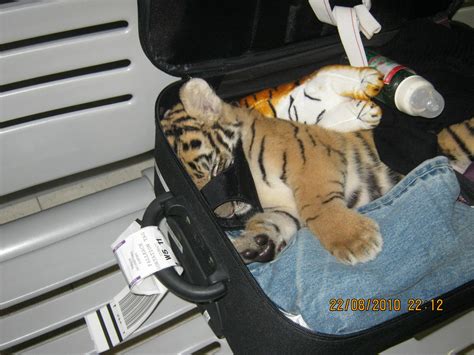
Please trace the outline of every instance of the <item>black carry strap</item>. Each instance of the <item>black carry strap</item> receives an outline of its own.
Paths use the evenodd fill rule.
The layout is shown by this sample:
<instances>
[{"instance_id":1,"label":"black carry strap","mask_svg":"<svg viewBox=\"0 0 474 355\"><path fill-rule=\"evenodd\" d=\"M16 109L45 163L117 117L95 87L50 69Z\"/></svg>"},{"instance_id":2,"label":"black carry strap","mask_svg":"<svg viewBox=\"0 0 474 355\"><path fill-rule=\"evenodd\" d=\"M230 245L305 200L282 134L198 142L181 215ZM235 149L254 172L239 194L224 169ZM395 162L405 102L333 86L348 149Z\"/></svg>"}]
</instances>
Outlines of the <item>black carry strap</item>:
<instances>
[{"instance_id":1,"label":"black carry strap","mask_svg":"<svg viewBox=\"0 0 474 355\"><path fill-rule=\"evenodd\" d=\"M201 189L202 193L212 210L227 202L238 201L246 203L250 205L251 209L243 215L226 218L217 217L219 225L225 229L237 229L245 227L245 223L249 217L262 210L258 197L254 182L251 173L240 143L239 143L234 153L234 162L231 166L215 177Z\"/></svg>"}]
</instances>

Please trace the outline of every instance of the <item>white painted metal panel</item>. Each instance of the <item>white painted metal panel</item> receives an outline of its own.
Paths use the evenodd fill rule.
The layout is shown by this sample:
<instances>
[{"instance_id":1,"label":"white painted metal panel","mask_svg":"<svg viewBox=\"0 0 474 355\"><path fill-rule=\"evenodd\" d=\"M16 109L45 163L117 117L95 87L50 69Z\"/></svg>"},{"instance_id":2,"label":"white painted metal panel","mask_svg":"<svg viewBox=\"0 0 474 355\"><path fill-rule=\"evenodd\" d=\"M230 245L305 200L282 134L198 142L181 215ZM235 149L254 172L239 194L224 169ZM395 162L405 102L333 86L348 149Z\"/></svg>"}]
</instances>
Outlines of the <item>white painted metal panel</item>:
<instances>
[{"instance_id":1,"label":"white painted metal panel","mask_svg":"<svg viewBox=\"0 0 474 355\"><path fill-rule=\"evenodd\" d=\"M127 41L131 41L130 29L126 28L121 28L87 35L49 42L43 44L24 47L3 52L0 56L1 64L3 69L0 78L0 82L3 84L15 82L71 70L126 59L130 56Z\"/></svg>"},{"instance_id":2,"label":"white painted metal panel","mask_svg":"<svg viewBox=\"0 0 474 355\"><path fill-rule=\"evenodd\" d=\"M9 4L0 5L0 43L7 43L64 31L91 26L99 24L123 20L133 17L136 11L136 2L129 0L65 0L35 1L22 0Z\"/></svg>"},{"instance_id":3,"label":"white painted metal panel","mask_svg":"<svg viewBox=\"0 0 474 355\"><path fill-rule=\"evenodd\" d=\"M2 245L0 257L0 261L5 261L44 247L91 229L113 220L135 212L144 209L154 196L153 189L146 178L141 178L70 202L4 225L0 227L2 234Z\"/></svg>"},{"instance_id":4,"label":"white painted metal panel","mask_svg":"<svg viewBox=\"0 0 474 355\"><path fill-rule=\"evenodd\" d=\"M214 342L221 342L222 340L217 339L201 315L199 315L194 318L169 331L157 335L152 337L148 340L137 346L131 348L119 353L120 354L189 354L206 346Z\"/></svg>"},{"instance_id":5,"label":"white painted metal panel","mask_svg":"<svg viewBox=\"0 0 474 355\"><path fill-rule=\"evenodd\" d=\"M0 94L0 105L2 108L0 122L6 121L25 116L48 111L123 95L129 94L131 90L129 82L130 72L130 68L128 67L92 74L86 75L75 78L61 80L10 91Z\"/></svg>"},{"instance_id":6,"label":"white painted metal panel","mask_svg":"<svg viewBox=\"0 0 474 355\"><path fill-rule=\"evenodd\" d=\"M35 305L34 307L26 308L22 310L5 316L0 319L0 349L4 349L63 326L81 318L85 315L95 310L105 304L121 290L125 285L125 281L121 272L117 272L111 275L87 285Z\"/></svg>"},{"instance_id":7,"label":"white painted metal panel","mask_svg":"<svg viewBox=\"0 0 474 355\"><path fill-rule=\"evenodd\" d=\"M2 284L9 285L2 290L0 307L5 308L41 295L103 270L117 263L111 251L110 246L117 237L133 220L142 216L144 211L138 211L137 213L128 215L90 230L71 237L35 251L15 258L0 264L0 273L2 277Z\"/></svg>"},{"instance_id":8,"label":"white painted metal panel","mask_svg":"<svg viewBox=\"0 0 474 355\"><path fill-rule=\"evenodd\" d=\"M152 108L143 108L144 104L152 102L155 93L151 92L146 95L135 97L130 101L53 117L11 127L0 129L0 193L9 193L39 183L86 170L145 152L152 149L154 145L154 122Z\"/></svg>"},{"instance_id":9,"label":"white painted metal panel","mask_svg":"<svg viewBox=\"0 0 474 355\"><path fill-rule=\"evenodd\" d=\"M34 77L106 63L115 60L130 59L130 67L56 81L4 92L0 104L0 122L25 116L122 95L133 94L132 101L88 109L0 128L0 196L48 181L127 158L151 150L154 145L154 103L161 89L175 78L160 71L151 64L144 54L139 41L137 26L137 3L130 0L56 0L46 2L24 1L0 5L0 23L6 31L1 31L0 42L7 42L126 18L129 24L124 34L122 29L48 42L4 52L0 65L4 68L4 62L9 64L10 79L28 80L28 76L22 74L22 66L27 67L25 71ZM36 60L44 64L35 69L30 68ZM14 56L21 58L15 67Z\"/></svg>"},{"instance_id":10,"label":"white painted metal panel","mask_svg":"<svg viewBox=\"0 0 474 355\"><path fill-rule=\"evenodd\" d=\"M110 245L127 226L134 220L142 217L145 208L154 198L152 186L146 176L44 211L40 213L0 226L0 233L2 237L2 248L0 252L0 272L2 283L10 286L4 288L0 295L0 310L65 285L116 264L115 259L110 249ZM43 270L34 277L31 277L31 270Z\"/></svg>"},{"instance_id":11,"label":"white painted metal panel","mask_svg":"<svg viewBox=\"0 0 474 355\"><path fill-rule=\"evenodd\" d=\"M441 328L429 335L419 340L413 338L386 350L381 353L381 355L416 354L428 354L432 355L453 354L461 354L461 351L474 343L474 310L470 312ZM462 354L472 354L472 350L466 353L462 352Z\"/></svg>"},{"instance_id":12,"label":"white painted metal panel","mask_svg":"<svg viewBox=\"0 0 474 355\"><path fill-rule=\"evenodd\" d=\"M33 306L5 316L0 319L0 350L7 348L59 328L80 319L104 305L126 286L125 280L121 272L117 272L103 278ZM195 307L194 305L177 298L171 294L164 299L168 299L166 303L160 303L157 309L143 327L142 332L147 331ZM213 334L207 326L207 332Z\"/></svg>"},{"instance_id":13,"label":"white painted metal panel","mask_svg":"<svg viewBox=\"0 0 474 355\"><path fill-rule=\"evenodd\" d=\"M83 354L88 353L94 353L94 346L90 338L87 328L83 326L71 332L62 336L40 344L28 349L21 353L28 354L64 354L65 350L69 348L70 352ZM189 303L178 298L172 294L167 294L150 317L128 340L132 339L157 327L195 308L193 304Z\"/></svg>"}]
</instances>

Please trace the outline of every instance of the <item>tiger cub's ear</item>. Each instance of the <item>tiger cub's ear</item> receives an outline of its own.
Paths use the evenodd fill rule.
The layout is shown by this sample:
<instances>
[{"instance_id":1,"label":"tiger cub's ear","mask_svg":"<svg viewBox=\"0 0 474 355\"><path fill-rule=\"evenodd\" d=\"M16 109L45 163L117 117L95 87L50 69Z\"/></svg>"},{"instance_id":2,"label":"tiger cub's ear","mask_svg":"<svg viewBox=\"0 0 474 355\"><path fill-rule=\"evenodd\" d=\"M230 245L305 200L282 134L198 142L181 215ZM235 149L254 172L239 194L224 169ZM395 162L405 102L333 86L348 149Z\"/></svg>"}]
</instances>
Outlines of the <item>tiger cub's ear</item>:
<instances>
[{"instance_id":1,"label":"tiger cub's ear","mask_svg":"<svg viewBox=\"0 0 474 355\"><path fill-rule=\"evenodd\" d=\"M222 100L217 96L213 90L205 80L197 78L190 80L181 87L180 92L180 98L187 113L191 116L205 123L212 124L218 119L221 114L222 108Z\"/></svg>"}]
</instances>

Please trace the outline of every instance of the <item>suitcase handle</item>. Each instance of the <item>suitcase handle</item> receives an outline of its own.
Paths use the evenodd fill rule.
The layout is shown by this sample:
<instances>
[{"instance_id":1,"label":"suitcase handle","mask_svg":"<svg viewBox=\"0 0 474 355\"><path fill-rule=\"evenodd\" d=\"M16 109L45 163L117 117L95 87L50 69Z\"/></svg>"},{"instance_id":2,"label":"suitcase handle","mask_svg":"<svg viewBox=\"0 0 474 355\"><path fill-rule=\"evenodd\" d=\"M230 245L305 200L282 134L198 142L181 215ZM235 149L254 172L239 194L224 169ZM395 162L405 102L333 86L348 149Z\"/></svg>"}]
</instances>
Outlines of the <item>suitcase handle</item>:
<instances>
[{"instance_id":1,"label":"suitcase handle","mask_svg":"<svg viewBox=\"0 0 474 355\"><path fill-rule=\"evenodd\" d=\"M162 284L179 297L188 301L195 303L211 302L223 296L226 292L226 286L222 281L206 286L192 284L180 277L180 276L172 266L159 271L154 274ZM160 222L166 215L165 210L163 206L164 202L169 200L173 197L170 193L166 193L159 196L151 202L144 213L142 224L142 228L149 226L158 226Z\"/></svg>"}]
</instances>

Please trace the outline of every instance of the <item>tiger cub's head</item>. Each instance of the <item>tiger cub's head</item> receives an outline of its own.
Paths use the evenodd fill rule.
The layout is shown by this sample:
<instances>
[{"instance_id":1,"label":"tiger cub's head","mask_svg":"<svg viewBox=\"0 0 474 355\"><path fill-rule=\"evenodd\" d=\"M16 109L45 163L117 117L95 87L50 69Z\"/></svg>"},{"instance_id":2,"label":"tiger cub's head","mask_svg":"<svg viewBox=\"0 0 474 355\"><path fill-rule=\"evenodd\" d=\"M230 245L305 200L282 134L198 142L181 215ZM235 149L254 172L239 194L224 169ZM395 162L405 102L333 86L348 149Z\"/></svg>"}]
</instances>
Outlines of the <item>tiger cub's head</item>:
<instances>
[{"instance_id":1,"label":"tiger cub's head","mask_svg":"<svg viewBox=\"0 0 474 355\"><path fill-rule=\"evenodd\" d=\"M179 103L166 112L161 122L162 129L170 145L180 160L186 171L191 178L198 189L202 189L210 180L230 166L234 162L233 149L237 142L237 136L227 133L221 132L222 127L216 126L208 126L188 114L181 103ZM215 209L215 214L220 217L225 218L229 218L235 215L243 215L251 208L248 204L236 201L225 203Z\"/></svg>"}]
</instances>

